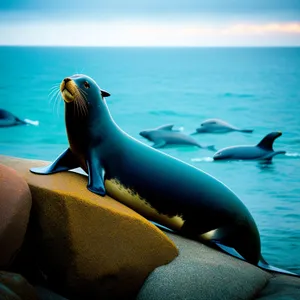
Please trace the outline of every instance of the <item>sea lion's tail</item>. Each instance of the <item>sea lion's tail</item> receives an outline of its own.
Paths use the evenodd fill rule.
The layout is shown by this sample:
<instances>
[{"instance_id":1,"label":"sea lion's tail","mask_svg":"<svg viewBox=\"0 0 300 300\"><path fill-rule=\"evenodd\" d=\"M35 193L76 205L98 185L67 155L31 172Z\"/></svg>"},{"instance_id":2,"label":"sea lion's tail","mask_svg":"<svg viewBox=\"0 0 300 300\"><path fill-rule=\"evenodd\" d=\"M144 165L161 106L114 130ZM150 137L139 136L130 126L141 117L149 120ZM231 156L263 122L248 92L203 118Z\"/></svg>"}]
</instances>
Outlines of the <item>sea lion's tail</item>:
<instances>
[{"instance_id":1,"label":"sea lion's tail","mask_svg":"<svg viewBox=\"0 0 300 300\"><path fill-rule=\"evenodd\" d=\"M261 268L265 270L278 273L300 277L300 274L295 273L279 268L273 266L268 264L265 259L264 259L261 254L260 259L257 265Z\"/></svg>"},{"instance_id":2,"label":"sea lion's tail","mask_svg":"<svg viewBox=\"0 0 300 300\"><path fill-rule=\"evenodd\" d=\"M246 261L234 248L225 245L217 241L202 239L201 242L216 249L218 249L228 254L241 260ZM279 268L273 266L268 264L261 254L260 253L260 258L258 263L257 264L258 267L264 270L277 273L284 274L297 277L300 277L300 274L295 273ZM179 233L158 223L151 221L152 223L162 230L177 234Z\"/></svg>"},{"instance_id":3,"label":"sea lion's tail","mask_svg":"<svg viewBox=\"0 0 300 300\"><path fill-rule=\"evenodd\" d=\"M257 262L257 265L258 267L267 271L274 272L282 274L291 275L291 276L300 277L300 274L295 273L279 268L276 267L268 264L261 254L260 257L258 264ZM214 241L214 244L220 249L224 252L239 259L246 261L234 248L227 246L226 246L219 242Z\"/></svg>"}]
</instances>

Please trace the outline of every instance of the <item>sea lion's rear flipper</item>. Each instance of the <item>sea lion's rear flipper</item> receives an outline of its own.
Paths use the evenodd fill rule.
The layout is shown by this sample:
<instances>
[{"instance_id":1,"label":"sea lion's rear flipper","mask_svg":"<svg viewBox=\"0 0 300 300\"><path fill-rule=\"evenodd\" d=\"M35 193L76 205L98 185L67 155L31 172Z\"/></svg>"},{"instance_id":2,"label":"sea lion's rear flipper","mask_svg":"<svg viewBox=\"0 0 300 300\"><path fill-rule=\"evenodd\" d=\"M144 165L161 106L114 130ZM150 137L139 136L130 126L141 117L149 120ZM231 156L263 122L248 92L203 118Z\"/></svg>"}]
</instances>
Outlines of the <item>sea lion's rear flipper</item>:
<instances>
[{"instance_id":1,"label":"sea lion's rear flipper","mask_svg":"<svg viewBox=\"0 0 300 300\"><path fill-rule=\"evenodd\" d=\"M275 272L285 274L292 275L298 277L300 277L300 274L298 274L279 268L278 268L268 264L262 256L261 256L259 261L258 264L259 267L266 270Z\"/></svg>"},{"instance_id":2,"label":"sea lion's rear flipper","mask_svg":"<svg viewBox=\"0 0 300 300\"><path fill-rule=\"evenodd\" d=\"M299 277L300 277L300 275L280 268L278 268L268 264L260 254L260 258L258 264L257 262L257 266L265 270L278 273L296 276ZM217 246L224 252L242 260L243 260L247 261L233 248L229 246L225 245L218 241L213 241L216 246Z\"/></svg>"},{"instance_id":3,"label":"sea lion's rear flipper","mask_svg":"<svg viewBox=\"0 0 300 300\"><path fill-rule=\"evenodd\" d=\"M218 249L230 255L242 260L246 259L234 248L230 246L225 242L233 235L234 229L230 226L225 226L223 227L214 229L201 235L201 239L207 240L214 245ZM227 245L224 244L226 243Z\"/></svg>"},{"instance_id":4,"label":"sea lion's rear flipper","mask_svg":"<svg viewBox=\"0 0 300 300\"><path fill-rule=\"evenodd\" d=\"M246 260L233 248L222 244L223 243L218 242L214 242L215 245L217 246L223 251L231 255L232 256L233 256L242 260Z\"/></svg>"},{"instance_id":5,"label":"sea lion's rear flipper","mask_svg":"<svg viewBox=\"0 0 300 300\"><path fill-rule=\"evenodd\" d=\"M49 165L44 167L40 167L32 168L29 170L33 173L45 175L51 174L59 172L66 171L79 167L80 167L78 163L71 150L69 148L63 152L53 163Z\"/></svg>"},{"instance_id":6,"label":"sea lion's rear flipper","mask_svg":"<svg viewBox=\"0 0 300 300\"><path fill-rule=\"evenodd\" d=\"M156 141L152 146L154 148L158 149L159 148L163 148L166 144L167 143L163 140L158 140L160 141Z\"/></svg>"},{"instance_id":7,"label":"sea lion's rear flipper","mask_svg":"<svg viewBox=\"0 0 300 300\"><path fill-rule=\"evenodd\" d=\"M92 192L102 196L105 196L106 192L104 182L104 169L101 162L99 155L95 149L96 148L91 148L89 153L88 154L88 158L86 162L87 163L88 173L88 183L87 188Z\"/></svg>"}]
</instances>

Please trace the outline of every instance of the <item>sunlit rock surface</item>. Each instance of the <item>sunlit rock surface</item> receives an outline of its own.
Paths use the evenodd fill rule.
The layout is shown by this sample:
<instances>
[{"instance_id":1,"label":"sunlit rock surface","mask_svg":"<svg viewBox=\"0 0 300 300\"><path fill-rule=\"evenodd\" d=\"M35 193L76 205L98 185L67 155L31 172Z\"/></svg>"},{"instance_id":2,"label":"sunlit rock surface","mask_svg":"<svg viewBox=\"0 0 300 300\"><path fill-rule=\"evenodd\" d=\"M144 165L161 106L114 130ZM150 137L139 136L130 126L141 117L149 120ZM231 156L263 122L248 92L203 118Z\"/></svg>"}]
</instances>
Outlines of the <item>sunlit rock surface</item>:
<instances>
[{"instance_id":1,"label":"sunlit rock surface","mask_svg":"<svg viewBox=\"0 0 300 300\"><path fill-rule=\"evenodd\" d=\"M0 156L0 163L13 168L28 182L31 191L33 203L30 224L27 235L27 241L20 262L24 270L28 270L33 264L48 284L65 297L88 299L125 299L134 297L149 274L157 267L169 263L179 254L175 245L165 234L144 218L129 208L107 196L102 197L89 192L86 187L87 181L86 176L68 172L51 175L36 175L29 172L30 167L46 165L46 162L27 160ZM26 268L26 262L31 265ZM30 272L29 277L34 273Z\"/></svg>"}]
</instances>

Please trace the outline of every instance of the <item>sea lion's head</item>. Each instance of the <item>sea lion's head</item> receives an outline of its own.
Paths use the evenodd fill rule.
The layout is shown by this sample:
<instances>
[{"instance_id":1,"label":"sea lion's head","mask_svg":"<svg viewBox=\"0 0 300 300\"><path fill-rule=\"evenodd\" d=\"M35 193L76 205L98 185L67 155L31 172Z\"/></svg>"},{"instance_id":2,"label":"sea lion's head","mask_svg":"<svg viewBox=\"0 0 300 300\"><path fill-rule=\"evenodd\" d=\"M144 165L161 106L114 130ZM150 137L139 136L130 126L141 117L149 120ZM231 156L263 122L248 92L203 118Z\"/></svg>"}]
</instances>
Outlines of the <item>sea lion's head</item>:
<instances>
[{"instance_id":1,"label":"sea lion's head","mask_svg":"<svg viewBox=\"0 0 300 300\"><path fill-rule=\"evenodd\" d=\"M63 100L67 103L74 103L80 107L85 106L83 107L89 106L98 105L97 101L102 98L110 96L110 94L104 90L101 89L93 79L85 75L81 74L76 74L69 77L63 79L60 85L60 89L62 96Z\"/></svg>"}]
</instances>

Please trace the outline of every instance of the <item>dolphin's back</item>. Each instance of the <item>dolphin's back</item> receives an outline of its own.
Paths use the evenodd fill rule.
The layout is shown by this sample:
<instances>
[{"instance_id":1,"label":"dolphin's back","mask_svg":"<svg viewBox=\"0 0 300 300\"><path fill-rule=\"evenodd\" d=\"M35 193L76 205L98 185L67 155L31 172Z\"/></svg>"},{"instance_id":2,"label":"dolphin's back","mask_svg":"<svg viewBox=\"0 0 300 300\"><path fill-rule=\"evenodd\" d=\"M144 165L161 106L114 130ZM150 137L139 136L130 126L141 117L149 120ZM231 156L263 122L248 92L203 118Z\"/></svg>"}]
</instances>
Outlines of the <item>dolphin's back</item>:
<instances>
[{"instance_id":1,"label":"dolphin's back","mask_svg":"<svg viewBox=\"0 0 300 300\"><path fill-rule=\"evenodd\" d=\"M268 154L268 152L263 149L256 146L233 146L231 147L225 148L220 150L217 154L224 159L257 159L262 157Z\"/></svg>"},{"instance_id":2,"label":"dolphin's back","mask_svg":"<svg viewBox=\"0 0 300 300\"><path fill-rule=\"evenodd\" d=\"M160 130L153 132L151 135L151 137L153 141L162 140L166 142L166 144L175 145L173 144L192 145L190 144L198 146L199 144L191 137L182 133L178 132L161 130Z\"/></svg>"}]
</instances>

